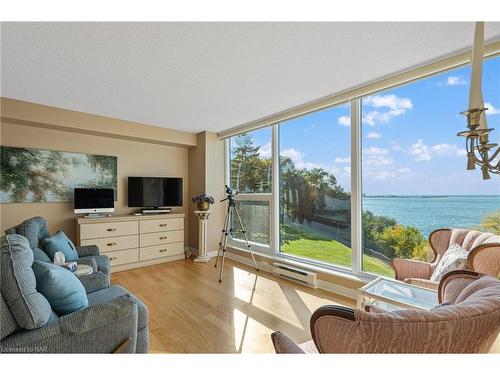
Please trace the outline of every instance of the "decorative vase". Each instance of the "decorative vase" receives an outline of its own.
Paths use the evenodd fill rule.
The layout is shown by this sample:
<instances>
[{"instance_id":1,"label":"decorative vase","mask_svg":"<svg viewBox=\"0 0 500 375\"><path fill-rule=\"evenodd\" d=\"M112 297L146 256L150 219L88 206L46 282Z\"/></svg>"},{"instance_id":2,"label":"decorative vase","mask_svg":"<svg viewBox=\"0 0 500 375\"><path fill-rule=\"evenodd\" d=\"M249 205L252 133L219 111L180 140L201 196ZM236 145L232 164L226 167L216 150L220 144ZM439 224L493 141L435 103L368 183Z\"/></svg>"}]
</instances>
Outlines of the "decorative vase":
<instances>
[{"instance_id":1,"label":"decorative vase","mask_svg":"<svg viewBox=\"0 0 500 375\"><path fill-rule=\"evenodd\" d=\"M198 210L202 211L206 211L209 210L210 206L211 205L207 202L199 202L197 203L198 209Z\"/></svg>"}]
</instances>

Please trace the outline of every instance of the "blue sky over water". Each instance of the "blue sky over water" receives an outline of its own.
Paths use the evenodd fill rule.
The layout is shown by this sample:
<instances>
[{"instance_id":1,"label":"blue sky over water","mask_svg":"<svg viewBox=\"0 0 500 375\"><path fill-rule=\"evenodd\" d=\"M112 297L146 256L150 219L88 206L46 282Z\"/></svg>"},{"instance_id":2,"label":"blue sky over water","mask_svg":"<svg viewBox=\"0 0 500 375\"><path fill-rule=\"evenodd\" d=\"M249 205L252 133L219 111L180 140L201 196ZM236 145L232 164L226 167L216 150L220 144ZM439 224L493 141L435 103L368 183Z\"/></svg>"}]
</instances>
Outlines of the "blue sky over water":
<instances>
[{"instance_id":1,"label":"blue sky over water","mask_svg":"<svg viewBox=\"0 0 500 375\"><path fill-rule=\"evenodd\" d=\"M393 89L378 93L364 98L362 107L363 193L370 195L437 195L500 194L500 176L492 174L491 180L482 180L479 169L466 172L465 139L455 135L466 128L466 118L458 113L468 108L470 69L469 66L449 71ZM290 157L298 168L308 168L321 167L335 174L346 191L350 191L350 146L349 105L341 105L284 122L280 128L280 153ZM488 126L495 128L489 142L500 143L500 56L485 61L483 72L483 93L488 112ZM267 128L252 133L255 143L261 145L262 155L270 155L271 130Z\"/></svg>"}]
</instances>

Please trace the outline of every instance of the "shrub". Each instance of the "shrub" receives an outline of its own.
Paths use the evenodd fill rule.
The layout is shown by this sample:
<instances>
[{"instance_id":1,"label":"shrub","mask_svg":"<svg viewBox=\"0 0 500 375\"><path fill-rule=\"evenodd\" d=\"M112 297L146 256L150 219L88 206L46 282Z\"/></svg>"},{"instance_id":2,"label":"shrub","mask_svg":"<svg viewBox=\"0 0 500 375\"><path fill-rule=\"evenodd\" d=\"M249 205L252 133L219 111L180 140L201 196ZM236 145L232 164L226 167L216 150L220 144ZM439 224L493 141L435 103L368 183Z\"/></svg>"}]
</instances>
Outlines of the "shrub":
<instances>
[{"instance_id":1,"label":"shrub","mask_svg":"<svg viewBox=\"0 0 500 375\"><path fill-rule=\"evenodd\" d=\"M481 223L480 228L483 231L490 232L496 234L500 234L500 210L498 210L486 214L483 218Z\"/></svg>"},{"instance_id":2,"label":"shrub","mask_svg":"<svg viewBox=\"0 0 500 375\"><path fill-rule=\"evenodd\" d=\"M399 225L395 225L390 227L385 228L381 233L376 236L377 242L387 250L391 254L385 254L392 258L403 258L426 259L426 240L420 231L416 228L408 226Z\"/></svg>"}]
</instances>

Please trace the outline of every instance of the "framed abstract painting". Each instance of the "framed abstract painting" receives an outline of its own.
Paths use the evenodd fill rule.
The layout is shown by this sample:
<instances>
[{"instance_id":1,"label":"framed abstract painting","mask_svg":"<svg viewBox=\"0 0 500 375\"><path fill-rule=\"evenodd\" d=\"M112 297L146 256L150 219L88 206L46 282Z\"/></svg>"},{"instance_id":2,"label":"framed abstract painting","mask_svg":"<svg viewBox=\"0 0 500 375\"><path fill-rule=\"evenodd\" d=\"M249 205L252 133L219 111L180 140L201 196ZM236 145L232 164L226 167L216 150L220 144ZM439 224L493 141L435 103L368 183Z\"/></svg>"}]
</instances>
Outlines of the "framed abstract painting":
<instances>
[{"instance_id":1,"label":"framed abstract painting","mask_svg":"<svg viewBox=\"0 0 500 375\"><path fill-rule=\"evenodd\" d=\"M117 180L117 157L113 156L35 149L5 146L0 146L1 160L0 203L54 202L67 202L73 200L73 188L78 187L91 187L114 188L116 198Z\"/></svg>"}]
</instances>

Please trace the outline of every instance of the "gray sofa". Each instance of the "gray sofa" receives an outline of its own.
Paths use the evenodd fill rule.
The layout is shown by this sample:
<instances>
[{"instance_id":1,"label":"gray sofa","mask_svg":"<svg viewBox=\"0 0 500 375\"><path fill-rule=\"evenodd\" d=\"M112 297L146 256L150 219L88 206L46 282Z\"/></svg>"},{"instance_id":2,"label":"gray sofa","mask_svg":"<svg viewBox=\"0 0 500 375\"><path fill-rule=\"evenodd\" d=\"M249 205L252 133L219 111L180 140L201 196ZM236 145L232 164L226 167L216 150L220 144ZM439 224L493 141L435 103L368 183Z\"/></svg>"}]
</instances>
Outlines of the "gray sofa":
<instances>
[{"instance_id":1,"label":"gray sofa","mask_svg":"<svg viewBox=\"0 0 500 375\"><path fill-rule=\"evenodd\" d=\"M88 307L60 317L53 311L45 297L36 291L36 281L31 266L34 259L34 253L29 242L23 235L10 234L1 238L0 263L0 353L111 353L117 350L126 353L147 353L149 341L148 334L148 310L143 302L118 285L109 286L109 279L103 271L94 272L95 276L84 283L89 303Z\"/></svg>"},{"instance_id":2,"label":"gray sofa","mask_svg":"<svg viewBox=\"0 0 500 375\"><path fill-rule=\"evenodd\" d=\"M76 250L79 256L78 263L85 264L93 267L94 272L90 275L80 278L85 287L91 289L97 287L107 280L107 285L110 286L110 263L109 258L105 255L100 255L98 246L92 245L90 246L76 246ZM47 262L51 261L47 255L41 248L41 242L46 238L50 236L48 229L47 222L43 217L38 216L26 220L14 227L6 230L4 234L18 234L28 238L29 245L33 252L35 260Z\"/></svg>"}]
</instances>

